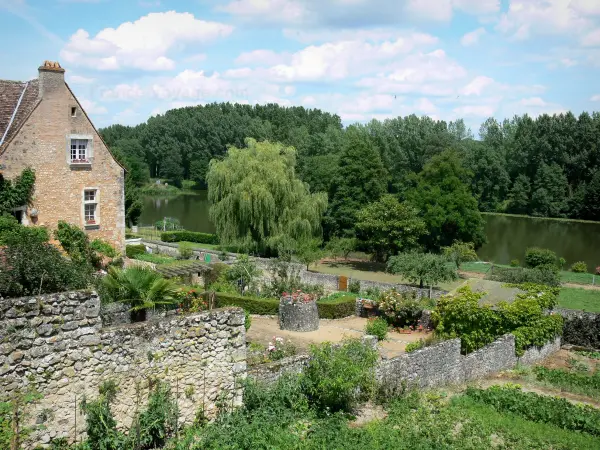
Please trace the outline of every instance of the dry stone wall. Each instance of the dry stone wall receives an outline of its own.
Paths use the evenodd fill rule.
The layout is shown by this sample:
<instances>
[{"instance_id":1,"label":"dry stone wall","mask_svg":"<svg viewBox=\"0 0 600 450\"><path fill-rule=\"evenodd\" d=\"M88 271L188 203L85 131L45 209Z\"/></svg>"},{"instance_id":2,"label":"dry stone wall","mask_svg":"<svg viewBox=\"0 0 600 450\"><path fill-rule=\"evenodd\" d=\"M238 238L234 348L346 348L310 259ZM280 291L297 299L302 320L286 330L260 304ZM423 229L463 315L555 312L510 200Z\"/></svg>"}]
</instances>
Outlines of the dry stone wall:
<instances>
[{"instance_id":1,"label":"dry stone wall","mask_svg":"<svg viewBox=\"0 0 600 450\"><path fill-rule=\"evenodd\" d=\"M182 316L178 315L148 322L103 328L99 296L93 292L78 291L29 298L0 300L0 396L9 399L17 393L32 389L41 394L41 400L30 407L29 416L32 423L45 426L32 434L30 444L46 444L54 437L82 438L85 419L77 406L83 397L97 398L99 384L110 379L117 383L119 390L113 409L119 425L125 427L131 423L137 405L145 406L150 382L154 379L170 383L180 409L180 424L190 424L199 408L204 408L207 417L214 417L219 402L231 406L240 405L242 400L242 381L246 375L246 358L244 314L240 308L226 308Z\"/></svg>"}]
</instances>

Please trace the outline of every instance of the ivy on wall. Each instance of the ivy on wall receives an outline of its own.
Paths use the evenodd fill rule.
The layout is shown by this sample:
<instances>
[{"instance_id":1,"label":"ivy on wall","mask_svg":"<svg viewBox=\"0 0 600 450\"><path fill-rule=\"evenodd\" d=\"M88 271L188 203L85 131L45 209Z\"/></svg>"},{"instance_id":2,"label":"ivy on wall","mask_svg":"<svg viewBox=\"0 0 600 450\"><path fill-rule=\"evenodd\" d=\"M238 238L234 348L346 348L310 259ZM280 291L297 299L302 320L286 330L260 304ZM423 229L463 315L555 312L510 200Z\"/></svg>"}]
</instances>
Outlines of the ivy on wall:
<instances>
[{"instance_id":1,"label":"ivy on wall","mask_svg":"<svg viewBox=\"0 0 600 450\"><path fill-rule=\"evenodd\" d=\"M35 182L35 173L32 169L28 168L23 170L23 172L13 180L6 180L0 173L0 214L9 213L14 209L30 203L33 194Z\"/></svg>"}]
</instances>

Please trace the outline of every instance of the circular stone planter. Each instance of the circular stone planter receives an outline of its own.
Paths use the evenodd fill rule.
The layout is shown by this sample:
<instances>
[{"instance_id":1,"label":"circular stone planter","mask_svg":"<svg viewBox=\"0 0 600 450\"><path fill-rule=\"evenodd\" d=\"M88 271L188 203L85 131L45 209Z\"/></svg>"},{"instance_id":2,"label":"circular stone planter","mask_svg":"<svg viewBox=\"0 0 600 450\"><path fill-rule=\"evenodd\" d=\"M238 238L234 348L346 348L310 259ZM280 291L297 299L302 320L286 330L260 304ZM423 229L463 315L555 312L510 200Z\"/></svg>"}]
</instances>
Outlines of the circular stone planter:
<instances>
[{"instance_id":1,"label":"circular stone planter","mask_svg":"<svg viewBox=\"0 0 600 450\"><path fill-rule=\"evenodd\" d=\"M279 325L281 330L285 330L303 332L314 331L319 329L319 321L318 310L316 302L312 301L305 303L301 302L297 303L291 303L288 299L282 298L279 305Z\"/></svg>"}]
</instances>

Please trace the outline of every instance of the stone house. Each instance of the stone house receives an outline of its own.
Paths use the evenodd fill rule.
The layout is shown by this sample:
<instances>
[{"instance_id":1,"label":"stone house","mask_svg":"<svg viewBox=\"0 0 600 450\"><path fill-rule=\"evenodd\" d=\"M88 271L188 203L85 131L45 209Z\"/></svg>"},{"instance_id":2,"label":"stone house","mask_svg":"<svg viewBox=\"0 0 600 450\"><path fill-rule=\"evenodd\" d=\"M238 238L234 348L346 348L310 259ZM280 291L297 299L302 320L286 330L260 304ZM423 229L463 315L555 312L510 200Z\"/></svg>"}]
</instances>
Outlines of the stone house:
<instances>
[{"instance_id":1,"label":"stone house","mask_svg":"<svg viewBox=\"0 0 600 450\"><path fill-rule=\"evenodd\" d=\"M31 205L24 205L13 212L24 225L46 226L51 230L56 228L60 219L84 229L91 239L100 238L106 240L119 249L124 249L125 229L124 168L118 163L100 136L78 100L66 83L64 77L65 71L59 63L46 61L39 69L39 78L26 82L0 80L0 174L7 179L12 179L28 167L34 169L36 174L35 190Z\"/></svg>"}]
</instances>

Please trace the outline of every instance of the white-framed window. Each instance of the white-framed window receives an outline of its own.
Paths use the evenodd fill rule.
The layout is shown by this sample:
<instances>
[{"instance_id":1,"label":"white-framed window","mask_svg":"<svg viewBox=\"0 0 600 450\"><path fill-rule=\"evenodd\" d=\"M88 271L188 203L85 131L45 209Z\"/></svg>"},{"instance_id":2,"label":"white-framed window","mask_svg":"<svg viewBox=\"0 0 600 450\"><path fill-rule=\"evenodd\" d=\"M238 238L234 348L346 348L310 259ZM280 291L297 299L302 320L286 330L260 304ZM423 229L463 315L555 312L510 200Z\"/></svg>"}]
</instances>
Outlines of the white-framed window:
<instances>
[{"instance_id":1,"label":"white-framed window","mask_svg":"<svg viewBox=\"0 0 600 450\"><path fill-rule=\"evenodd\" d=\"M83 192L83 214L84 222L86 226L95 226L99 225L100 220L99 213L99 190L96 188L86 188Z\"/></svg>"},{"instance_id":2,"label":"white-framed window","mask_svg":"<svg viewBox=\"0 0 600 450\"><path fill-rule=\"evenodd\" d=\"M70 165L87 165L91 164L91 159L93 156L93 141L92 136L84 135L71 135L67 137L67 160Z\"/></svg>"}]
</instances>

